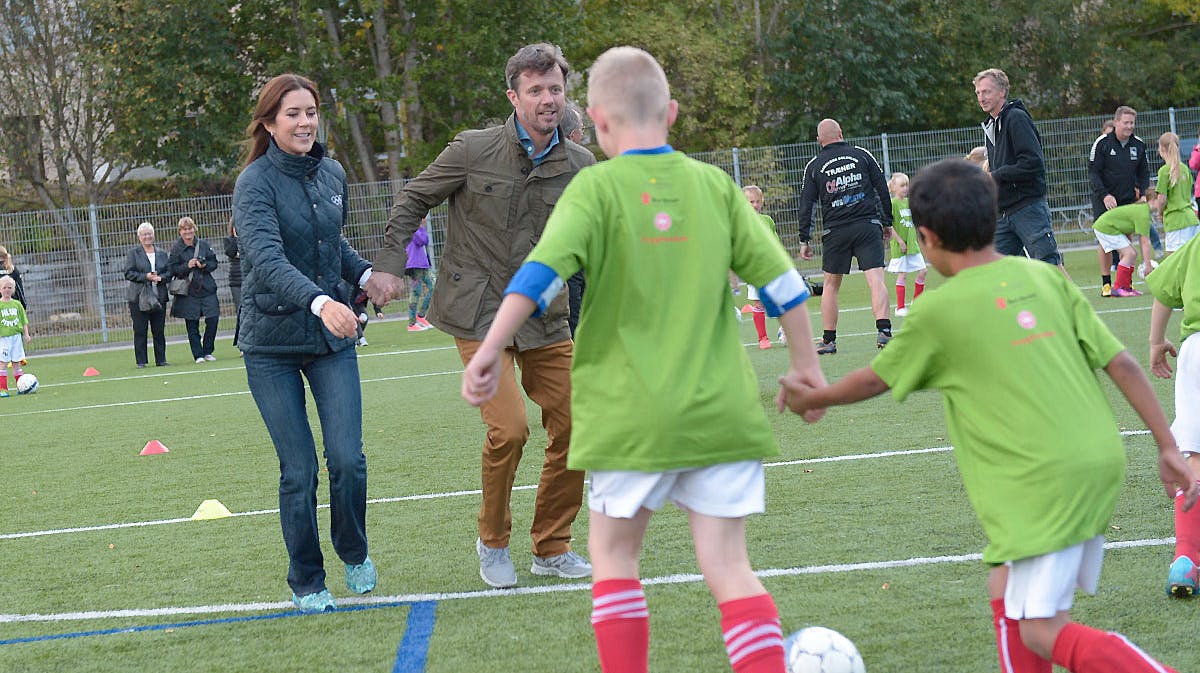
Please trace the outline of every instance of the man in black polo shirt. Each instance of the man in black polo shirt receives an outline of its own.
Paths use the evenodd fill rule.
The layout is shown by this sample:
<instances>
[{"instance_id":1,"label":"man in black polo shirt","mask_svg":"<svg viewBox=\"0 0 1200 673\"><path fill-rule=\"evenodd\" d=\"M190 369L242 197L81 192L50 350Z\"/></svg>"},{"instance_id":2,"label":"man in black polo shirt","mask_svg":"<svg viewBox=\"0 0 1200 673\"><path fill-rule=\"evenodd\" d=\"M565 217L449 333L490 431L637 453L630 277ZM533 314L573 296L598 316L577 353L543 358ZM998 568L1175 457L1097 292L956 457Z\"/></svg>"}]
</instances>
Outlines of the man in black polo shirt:
<instances>
[{"instance_id":1,"label":"man in black polo shirt","mask_svg":"<svg viewBox=\"0 0 1200 673\"><path fill-rule=\"evenodd\" d=\"M1132 204L1146 194L1150 181L1148 160L1145 143L1134 134L1137 113L1133 108L1123 105L1116 109L1113 119L1114 127L1112 131L1097 138L1089 153L1088 167L1092 193L1091 197L1094 220L1098 218L1107 211L1118 206ZM1102 280L1101 296L1111 296L1110 255L1100 248L1098 254ZM1162 247L1152 225L1151 243L1157 248Z\"/></svg>"}]
</instances>

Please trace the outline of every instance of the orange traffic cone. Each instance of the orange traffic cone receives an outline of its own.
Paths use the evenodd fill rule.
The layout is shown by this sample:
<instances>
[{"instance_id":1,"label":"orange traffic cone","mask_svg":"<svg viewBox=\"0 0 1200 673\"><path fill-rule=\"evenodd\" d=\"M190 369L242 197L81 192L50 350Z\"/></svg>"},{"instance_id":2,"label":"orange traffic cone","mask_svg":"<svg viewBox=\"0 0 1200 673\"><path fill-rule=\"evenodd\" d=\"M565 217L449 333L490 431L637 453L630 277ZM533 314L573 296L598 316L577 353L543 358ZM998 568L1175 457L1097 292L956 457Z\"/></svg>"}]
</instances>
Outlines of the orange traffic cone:
<instances>
[{"instance_id":1,"label":"orange traffic cone","mask_svg":"<svg viewBox=\"0 0 1200 673\"><path fill-rule=\"evenodd\" d=\"M84 370L83 377L88 377L99 376L100 372L94 368L89 367Z\"/></svg>"},{"instance_id":2,"label":"orange traffic cone","mask_svg":"<svg viewBox=\"0 0 1200 673\"><path fill-rule=\"evenodd\" d=\"M163 445L159 440L150 440L145 446L139 455L143 456L160 454L169 452L169 449Z\"/></svg>"}]
</instances>

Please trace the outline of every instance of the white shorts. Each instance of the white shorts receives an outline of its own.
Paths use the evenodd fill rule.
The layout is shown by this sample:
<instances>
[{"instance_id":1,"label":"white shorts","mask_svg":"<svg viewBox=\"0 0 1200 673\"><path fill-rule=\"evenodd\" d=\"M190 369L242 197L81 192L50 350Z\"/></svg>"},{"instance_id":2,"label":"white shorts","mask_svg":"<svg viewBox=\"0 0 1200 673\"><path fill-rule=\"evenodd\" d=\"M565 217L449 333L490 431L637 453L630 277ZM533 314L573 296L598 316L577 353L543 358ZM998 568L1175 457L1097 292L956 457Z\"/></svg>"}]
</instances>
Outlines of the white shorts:
<instances>
[{"instance_id":1,"label":"white shorts","mask_svg":"<svg viewBox=\"0 0 1200 673\"><path fill-rule=\"evenodd\" d=\"M591 473L588 491L588 509L609 517L626 519L634 517L642 507L653 511L658 511L669 497L679 508L718 518L739 518L765 511L765 483L763 465L758 459L664 472L608 471L595 471Z\"/></svg>"},{"instance_id":2,"label":"white shorts","mask_svg":"<svg viewBox=\"0 0 1200 673\"><path fill-rule=\"evenodd\" d=\"M759 296L757 288L751 284L747 283L747 299L750 301L759 301Z\"/></svg>"},{"instance_id":3,"label":"white shorts","mask_svg":"<svg viewBox=\"0 0 1200 673\"><path fill-rule=\"evenodd\" d=\"M1200 453L1200 415L1196 411L1200 403L1200 331L1189 336L1179 347L1175 375L1175 417L1171 429L1181 451Z\"/></svg>"},{"instance_id":4,"label":"white shorts","mask_svg":"<svg viewBox=\"0 0 1200 673\"><path fill-rule=\"evenodd\" d=\"M1092 595L1096 592L1104 554L1104 537L1100 535L1062 550L1021 560L1007 562L1009 573L1005 593L1005 611L1008 618L1015 620L1049 618L1072 607L1076 588Z\"/></svg>"},{"instance_id":5,"label":"white shorts","mask_svg":"<svg viewBox=\"0 0 1200 673\"><path fill-rule=\"evenodd\" d=\"M892 258L886 270L890 273L904 273L920 271L927 268L926 262L920 252L919 252Z\"/></svg>"},{"instance_id":6,"label":"white shorts","mask_svg":"<svg viewBox=\"0 0 1200 673\"><path fill-rule=\"evenodd\" d=\"M19 362L25 358L23 335L19 334L8 336L0 337L0 363Z\"/></svg>"},{"instance_id":7,"label":"white shorts","mask_svg":"<svg viewBox=\"0 0 1200 673\"><path fill-rule=\"evenodd\" d=\"M1173 252L1179 250L1183 245L1200 233L1200 226L1193 225L1189 227L1165 232L1164 243L1165 252Z\"/></svg>"},{"instance_id":8,"label":"white shorts","mask_svg":"<svg viewBox=\"0 0 1200 673\"><path fill-rule=\"evenodd\" d=\"M1103 250L1106 253L1132 246L1130 239L1124 234L1111 235L1094 230L1094 234Z\"/></svg>"}]
</instances>

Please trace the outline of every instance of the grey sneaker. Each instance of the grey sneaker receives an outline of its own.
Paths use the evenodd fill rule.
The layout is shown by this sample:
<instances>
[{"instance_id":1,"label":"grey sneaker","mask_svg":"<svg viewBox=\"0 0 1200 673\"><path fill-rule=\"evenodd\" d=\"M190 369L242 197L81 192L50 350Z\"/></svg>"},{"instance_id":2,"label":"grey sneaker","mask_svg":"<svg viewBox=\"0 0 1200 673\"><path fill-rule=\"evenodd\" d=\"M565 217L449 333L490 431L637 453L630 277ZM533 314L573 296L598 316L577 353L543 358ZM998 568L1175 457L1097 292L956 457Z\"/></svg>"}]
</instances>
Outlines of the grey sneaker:
<instances>
[{"instance_id":1,"label":"grey sneaker","mask_svg":"<svg viewBox=\"0 0 1200 673\"><path fill-rule=\"evenodd\" d=\"M837 354L837 348L836 341L830 341L832 342L822 343L817 347L816 351L819 355L830 354Z\"/></svg>"},{"instance_id":2,"label":"grey sneaker","mask_svg":"<svg viewBox=\"0 0 1200 673\"><path fill-rule=\"evenodd\" d=\"M572 579L584 578L592 576L592 566L584 558L572 551L568 551L562 554L548 557L534 557L530 572L536 575L551 576Z\"/></svg>"},{"instance_id":3,"label":"grey sneaker","mask_svg":"<svg viewBox=\"0 0 1200 673\"><path fill-rule=\"evenodd\" d=\"M877 338L877 347L881 349L885 347L892 339L892 335L879 332Z\"/></svg>"},{"instance_id":4,"label":"grey sneaker","mask_svg":"<svg viewBox=\"0 0 1200 673\"><path fill-rule=\"evenodd\" d=\"M480 575L484 582L495 588L509 588L517 585L517 578L514 566L510 558L508 547L496 549L484 545L478 537L476 545L480 563Z\"/></svg>"}]
</instances>

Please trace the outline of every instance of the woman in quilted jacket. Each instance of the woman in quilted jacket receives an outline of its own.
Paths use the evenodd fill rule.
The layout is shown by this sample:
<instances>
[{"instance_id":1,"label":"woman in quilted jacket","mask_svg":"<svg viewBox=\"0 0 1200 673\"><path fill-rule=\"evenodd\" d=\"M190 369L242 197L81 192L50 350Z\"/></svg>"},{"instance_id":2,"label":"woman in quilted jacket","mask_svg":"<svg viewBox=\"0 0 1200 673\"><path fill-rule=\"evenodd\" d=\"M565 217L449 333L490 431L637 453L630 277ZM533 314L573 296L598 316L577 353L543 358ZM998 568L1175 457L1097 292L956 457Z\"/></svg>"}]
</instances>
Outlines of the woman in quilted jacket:
<instances>
[{"instance_id":1,"label":"woman in quilted jacket","mask_svg":"<svg viewBox=\"0 0 1200 673\"><path fill-rule=\"evenodd\" d=\"M319 417L329 482L332 544L344 565L347 589L358 595L371 591L376 585L376 570L368 554L365 526L366 492L366 460L362 450L362 412L360 382L355 350L357 318L349 306L354 290L370 276L370 264L352 248L342 233L348 210L345 170L317 143L319 100L317 85L302 76L289 74L276 77L262 87L247 136L244 166L235 186L233 204L243 271L243 297L238 320L237 346L243 351L249 387L273 443L280 462L279 499L283 535L289 558L288 580L294 604L305 613L335 609L334 599L328 590L318 534L315 497L320 469L314 438L305 409L305 379L311 389Z\"/></svg>"}]
</instances>

